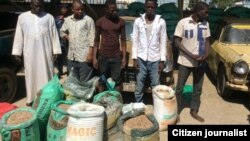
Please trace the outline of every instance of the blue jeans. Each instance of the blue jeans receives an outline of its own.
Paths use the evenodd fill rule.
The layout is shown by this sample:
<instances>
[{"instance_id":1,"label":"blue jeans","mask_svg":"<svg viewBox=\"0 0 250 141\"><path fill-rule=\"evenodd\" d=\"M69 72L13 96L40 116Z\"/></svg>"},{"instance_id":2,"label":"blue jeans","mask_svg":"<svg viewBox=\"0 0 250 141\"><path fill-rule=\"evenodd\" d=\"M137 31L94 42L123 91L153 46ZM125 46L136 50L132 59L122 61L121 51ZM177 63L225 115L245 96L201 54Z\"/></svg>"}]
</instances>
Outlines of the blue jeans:
<instances>
[{"instance_id":1,"label":"blue jeans","mask_svg":"<svg viewBox=\"0 0 250 141\"><path fill-rule=\"evenodd\" d=\"M200 96L202 92L202 87L204 78L204 74L205 70L204 71L204 66L202 67L188 67L181 65L179 65L179 70L177 83L176 90L176 95L178 107L178 112L180 113L183 107L182 108L183 100L182 96L183 90L183 88L191 72L192 72L193 78L193 93L191 99L190 107L192 110L196 110L198 113L201 101L200 100Z\"/></svg>"},{"instance_id":2,"label":"blue jeans","mask_svg":"<svg viewBox=\"0 0 250 141\"><path fill-rule=\"evenodd\" d=\"M139 68L138 67L139 71L136 78L136 83L135 94L134 92L136 102L143 102L143 93L146 81L147 76L148 74L151 82L150 84L152 89L153 88L157 85L159 85L159 72L158 64L159 66L159 61L152 62L141 60L143 59L139 58L137 60Z\"/></svg>"},{"instance_id":3,"label":"blue jeans","mask_svg":"<svg viewBox=\"0 0 250 141\"><path fill-rule=\"evenodd\" d=\"M110 75L111 77L116 84L116 86L120 85L121 81L121 76L120 78L121 72L121 58L120 56L113 58L107 58L99 55L98 58L98 65L100 76L104 75L107 79ZM99 85L106 86L105 82L103 82L100 78L99 80Z\"/></svg>"},{"instance_id":4,"label":"blue jeans","mask_svg":"<svg viewBox=\"0 0 250 141\"><path fill-rule=\"evenodd\" d=\"M73 70L74 70L73 72L78 79L79 80L82 82L85 82L89 80L92 76L93 68L88 64L90 63L84 62L80 62L76 61L68 60L68 73L70 73L71 69L74 68Z\"/></svg>"}]
</instances>

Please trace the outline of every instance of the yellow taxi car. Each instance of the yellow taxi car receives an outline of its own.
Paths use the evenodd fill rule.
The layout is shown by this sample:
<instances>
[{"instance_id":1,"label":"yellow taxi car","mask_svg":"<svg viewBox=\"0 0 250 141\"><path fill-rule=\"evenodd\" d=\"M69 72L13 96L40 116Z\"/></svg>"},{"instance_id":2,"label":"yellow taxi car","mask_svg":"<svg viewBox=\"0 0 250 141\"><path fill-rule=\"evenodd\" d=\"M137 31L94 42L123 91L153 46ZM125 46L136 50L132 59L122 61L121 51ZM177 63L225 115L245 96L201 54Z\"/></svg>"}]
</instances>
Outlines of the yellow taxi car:
<instances>
[{"instance_id":1,"label":"yellow taxi car","mask_svg":"<svg viewBox=\"0 0 250 141\"><path fill-rule=\"evenodd\" d=\"M217 31L217 36L211 46L210 53L207 60L208 66L210 70L217 80L216 81L216 88L218 93L221 97L225 97L230 95L232 90L242 91L246 92L250 92L250 74L249 70L250 62L250 19L243 19L225 18L220 26Z\"/></svg>"},{"instance_id":2,"label":"yellow taxi car","mask_svg":"<svg viewBox=\"0 0 250 141\"><path fill-rule=\"evenodd\" d=\"M125 16L120 16L120 18L124 19L125 23L126 36L127 52L127 63L126 67L124 71L124 79L125 81L123 83L123 91L132 92L134 92L135 88L136 78L136 70L133 69L132 49L132 38L133 26L134 22L137 17ZM173 62L172 47L170 42L168 42L167 45L167 60L165 63L165 67L163 71L160 75L160 83L163 84L167 85L171 85L174 83L173 70Z\"/></svg>"}]
</instances>

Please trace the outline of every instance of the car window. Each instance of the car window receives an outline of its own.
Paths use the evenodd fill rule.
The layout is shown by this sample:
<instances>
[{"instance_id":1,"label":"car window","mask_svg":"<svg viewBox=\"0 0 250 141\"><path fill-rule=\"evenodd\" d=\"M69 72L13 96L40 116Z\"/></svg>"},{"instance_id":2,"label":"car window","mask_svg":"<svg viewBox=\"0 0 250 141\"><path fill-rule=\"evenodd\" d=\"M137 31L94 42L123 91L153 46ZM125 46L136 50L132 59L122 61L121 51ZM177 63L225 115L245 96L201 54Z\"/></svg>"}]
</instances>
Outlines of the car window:
<instances>
[{"instance_id":1,"label":"car window","mask_svg":"<svg viewBox=\"0 0 250 141\"><path fill-rule=\"evenodd\" d=\"M249 44L250 42L250 28L243 28L239 26L226 26L224 29L223 33L221 37L221 42L231 44Z\"/></svg>"},{"instance_id":2,"label":"car window","mask_svg":"<svg viewBox=\"0 0 250 141\"><path fill-rule=\"evenodd\" d=\"M131 40L131 39L133 28L134 21L125 21L125 26L126 38L127 40Z\"/></svg>"}]
</instances>

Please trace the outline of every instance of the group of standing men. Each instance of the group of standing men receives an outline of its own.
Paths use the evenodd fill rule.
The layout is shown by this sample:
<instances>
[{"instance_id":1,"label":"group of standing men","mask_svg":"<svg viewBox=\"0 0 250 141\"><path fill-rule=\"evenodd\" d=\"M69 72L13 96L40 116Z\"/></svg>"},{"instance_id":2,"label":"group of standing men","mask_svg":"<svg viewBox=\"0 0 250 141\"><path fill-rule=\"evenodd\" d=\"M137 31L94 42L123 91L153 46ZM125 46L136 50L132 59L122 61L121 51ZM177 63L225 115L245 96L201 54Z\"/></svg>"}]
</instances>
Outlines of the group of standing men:
<instances>
[{"instance_id":1,"label":"group of standing men","mask_svg":"<svg viewBox=\"0 0 250 141\"><path fill-rule=\"evenodd\" d=\"M53 76L53 63L55 58L62 52L60 45L65 45L68 41L68 54L67 52L68 66L67 71L75 74L80 81L84 82L89 80L92 76L93 68L98 69L100 76L110 77L115 81L117 90L121 92L121 70L125 67L126 61L126 44L125 23L117 14L117 8L115 0L106 0L105 7L106 14L94 23L93 19L84 13L84 4L79 0L73 0L72 9L73 14L67 17L57 17L56 22L61 23L60 27L60 31L56 29L56 25L54 18L49 14L43 11L43 0L31 0L31 10L20 15L18 19L12 53L18 61L23 54L24 61L27 97L28 106L33 101L36 94ZM179 67L179 71L176 92L178 107L178 113L180 114L182 106L182 99L181 94L189 74L193 72L194 91L192 97L190 114L200 122L204 122L204 119L198 115L204 72L203 62L208 55L210 44L208 39L210 35L209 26L206 18L208 15L208 4L201 2L194 7L194 13L189 17L180 20L176 28L174 42L181 52L178 59ZM132 58L134 61L134 66L138 71L136 82L135 98L136 102L143 102L143 93L146 77L149 76L152 88L159 84L159 74L163 69L167 53L166 47L167 41L166 24L159 14L158 16L155 12L157 5L156 0L145 0L145 13L136 19L134 23L133 30ZM99 79L99 84L98 88L99 92L104 90L105 83L104 79ZM58 72L62 73L59 66ZM59 43L59 35L61 39Z\"/></svg>"}]
</instances>

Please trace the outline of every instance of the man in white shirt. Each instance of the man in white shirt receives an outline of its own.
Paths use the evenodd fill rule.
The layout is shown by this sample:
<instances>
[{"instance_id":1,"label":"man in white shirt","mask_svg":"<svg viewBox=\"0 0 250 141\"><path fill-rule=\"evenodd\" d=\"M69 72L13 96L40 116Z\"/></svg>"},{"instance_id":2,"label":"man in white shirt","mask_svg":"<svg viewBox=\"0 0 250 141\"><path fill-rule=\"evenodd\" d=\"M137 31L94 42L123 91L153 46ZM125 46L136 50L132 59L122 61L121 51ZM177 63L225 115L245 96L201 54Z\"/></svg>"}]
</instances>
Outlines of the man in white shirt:
<instances>
[{"instance_id":1,"label":"man in white shirt","mask_svg":"<svg viewBox=\"0 0 250 141\"><path fill-rule=\"evenodd\" d=\"M58 56L55 54L61 54L61 49L58 34L53 16L43 11L44 1L42 0L31 0L31 11L26 12L21 14L18 18L13 46L12 54L15 56L16 60L20 61L22 54L24 58L25 76L26 87L27 95L27 101L26 105L30 107L36 95L49 80L53 77L54 71L53 61L53 57Z\"/></svg>"},{"instance_id":2,"label":"man in white shirt","mask_svg":"<svg viewBox=\"0 0 250 141\"><path fill-rule=\"evenodd\" d=\"M150 84L152 88L159 84L159 71L162 71L164 61L166 61L166 43L167 39L166 28L166 24L164 20L160 16L155 14L157 4L155 0L145 0L145 9L146 13L142 15L138 18L135 21L133 29L132 55L132 59L134 60L134 67L139 69L137 76L135 93L135 98L136 102L143 102L143 94L144 86L147 75L149 75L150 80L152 84Z\"/></svg>"},{"instance_id":3,"label":"man in white shirt","mask_svg":"<svg viewBox=\"0 0 250 141\"><path fill-rule=\"evenodd\" d=\"M174 41L176 45L180 49L178 60L179 66L179 70L177 83L176 90L176 94L178 106L178 113L180 114L182 108L182 96L183 88L185 84L187 79L191 72L193 73L193 92L190 105L190 113L192 117L201 122L206 121L198 115L200 104L200 96L202 91L202 87L204 78L204 60L207 58L210 46L209 38L210 36L209 24L206 19L208 16L208 6L205 2L200 2L195 5L193 12L195 12L189 17L183 19L178 22L174 35L175 36ZM179 115L178 117L177 122L179 121Z\"/></svg>"}]
</instances>

